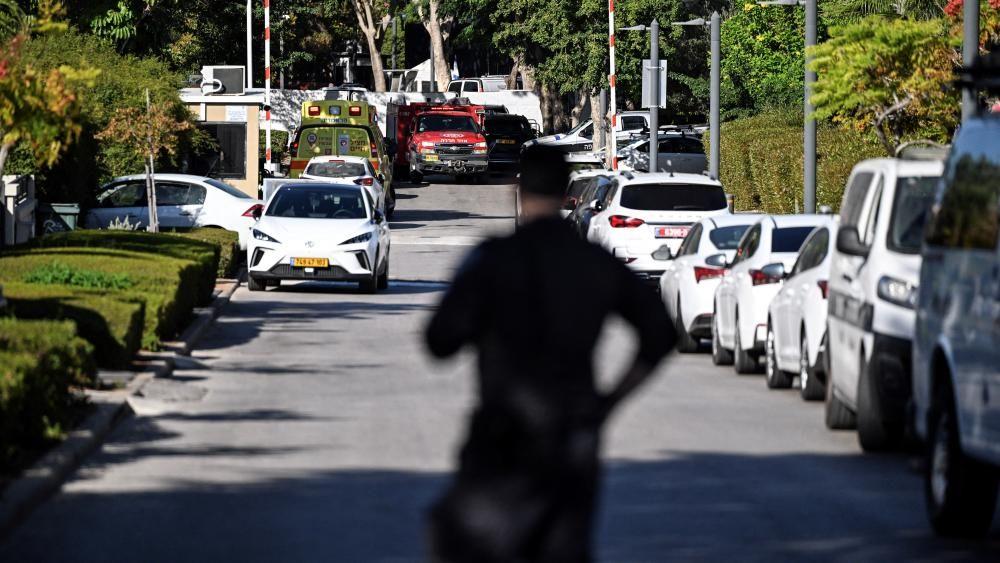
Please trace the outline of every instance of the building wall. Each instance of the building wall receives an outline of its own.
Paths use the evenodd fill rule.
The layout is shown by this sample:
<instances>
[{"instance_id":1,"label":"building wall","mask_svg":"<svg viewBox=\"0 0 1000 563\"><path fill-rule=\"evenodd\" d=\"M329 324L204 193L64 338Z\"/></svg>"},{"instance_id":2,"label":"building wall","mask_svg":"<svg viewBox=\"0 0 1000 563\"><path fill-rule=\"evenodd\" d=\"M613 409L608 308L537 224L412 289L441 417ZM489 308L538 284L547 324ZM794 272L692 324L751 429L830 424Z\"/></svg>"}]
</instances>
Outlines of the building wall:
<instances>
[{"instance_id":1,"label":"building wall","mask_svg":"<svg viewBox=\"0 0 1000 563\"><path fill-rule=\"evenodd\" d=\"M260 132L259 109L257 105L237 105L222 103L187 103L188 107L197 119L202 122L233 123L246 123L246 153L247 157L245 178L225 178L222 180L254 197L258 197L260 168L259 155ZM237 121L234 117L234 109L236 114L242 115L245 109L245 120ZM204 104L204 115L201 109Z\"/></svg>"}]
</instances>

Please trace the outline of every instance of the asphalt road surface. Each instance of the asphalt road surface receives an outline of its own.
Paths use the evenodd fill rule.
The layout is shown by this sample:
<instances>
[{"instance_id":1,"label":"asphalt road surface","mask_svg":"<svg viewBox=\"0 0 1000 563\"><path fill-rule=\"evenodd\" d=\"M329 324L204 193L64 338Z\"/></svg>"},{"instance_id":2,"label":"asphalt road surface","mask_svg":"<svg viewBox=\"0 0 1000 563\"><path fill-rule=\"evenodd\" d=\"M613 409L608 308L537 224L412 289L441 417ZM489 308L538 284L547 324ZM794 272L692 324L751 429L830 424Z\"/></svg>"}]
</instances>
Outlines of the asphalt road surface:
<instances>
[{"instance_id":1,"label":"asphalt road surface","mask_svg":"<svg viewBox=\"0 0 1000 563\"><path fill-rule=\"evenodd\" d=\"M391 290L375 296L358 294L353 287L309 282L253 294L241 289L190 360L170 380L157 380L134 405L135 412L63 488L0 544L0 562L120 561L361 562L423 561L422 528L424 510L446 483L471 399L471 354L447 363L432 362L420 345L420 332L460 258L485 236L512 231L513 193L508 179L493 178L488 185L458 185L434 177L442 183L402 188L393 234ZM730 368L715 368L703 354L676 356L660 369L658 378L616 416L605 435L606 470L599 522L598 560L612 562L687 560L789 561L1000 560L1000 524L985 542L941 541L932 537L925 518L918 465L907 455L861 455L854 433L830 433L823 427L821 403L804 404L794 392L769 392L760 376L736 376ZM613 322L596 354L604 378L615 373L630 357L631 335Z\"/></svg>"}]
</instances>

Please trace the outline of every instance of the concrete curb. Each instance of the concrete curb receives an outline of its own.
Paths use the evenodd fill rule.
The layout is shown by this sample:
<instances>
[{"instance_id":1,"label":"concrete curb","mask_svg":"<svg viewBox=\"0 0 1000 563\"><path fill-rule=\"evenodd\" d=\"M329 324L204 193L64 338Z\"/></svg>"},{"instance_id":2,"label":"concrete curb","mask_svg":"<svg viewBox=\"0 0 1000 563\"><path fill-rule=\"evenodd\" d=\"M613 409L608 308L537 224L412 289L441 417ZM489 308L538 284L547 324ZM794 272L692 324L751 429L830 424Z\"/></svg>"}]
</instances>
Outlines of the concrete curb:
<instances>
[{"instance_id":1,"label":"concrete curb","mask_svg":"<svg viewBox=\"0 0 1000 563\"><path fill-rule=\"evenodd\" d=\"M130 414L129 398L136 395L151 379L170 376L174 370L176 355L187 356L214 320L218 318L241 283L241 279L233 280L213 301L211 306L196 310L196 317L176 342L165 343L166 353L144 353L134 362L144 368L134 376L123 390L109 391L88 391L87 394L95 408L63 442L48 452L8 486L0 496L0 538L5 536L28 517L31 512L57 491L88 455L96 451L119 422Z\"/></svg>"}]
</instances>

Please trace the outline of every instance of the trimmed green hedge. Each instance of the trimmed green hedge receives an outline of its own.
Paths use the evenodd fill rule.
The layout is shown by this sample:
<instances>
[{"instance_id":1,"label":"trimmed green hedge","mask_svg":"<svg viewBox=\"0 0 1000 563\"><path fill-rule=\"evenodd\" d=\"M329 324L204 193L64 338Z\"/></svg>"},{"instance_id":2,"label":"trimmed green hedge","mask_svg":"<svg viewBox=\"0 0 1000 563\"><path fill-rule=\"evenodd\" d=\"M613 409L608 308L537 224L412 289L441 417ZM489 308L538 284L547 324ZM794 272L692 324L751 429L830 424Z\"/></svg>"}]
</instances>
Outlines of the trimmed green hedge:
<instances>
[{"instance_id":1,"label":"trimmed green hedge","mask_svg":"<svg viewBox=\"0 0 1000 563\"><path fill-rule=\"evenodd\" d=\"M177 233L181 236L192 239L213 244L219 247L220 252L216 277L223 279L234 279L243 260L243 256L239 247L239 237L237 233L223 229L213 228L198 228L189 231Z\"/></svg>"},{"instance_id":2,"label":"trimmed green hedge","mask_svg":"<svg viewBox=\"0 0 1000 563\"><path fill-rule=\"evenodd\" d=\"M721 148L720 178L727 192L734 194L737 210L755 210L767 213L794 213L803 209L802 195L803 177L803 133L801 112L789 111L768 113L723 124L721 132ZM847 179L854 165L862 160L885 155L874 139L820 123L817 134L817 206L826 205L838 211ZM708 136L704 141L708 151Z\"/></svg>"},{"instance_id":3,"label":"trimmed green hedge","mask_svg":"<svg viewBox=\"0 0 1000 563\"><path fill-rule=\"evenodd\" d=\"M26 321L0 318L0 471L6 472L16 465L22 450L42 446L46 441L59 438L73 421L73 406L79 402L69 388L73 385L92 380L94 369L91 346L77 337L72 323L48 321Z\"/></svg>"},{"instance_id":4,"label":"trimmed green hedge","mask_svg":"<svg viewBox=\"0 0 1000 563\"><path fill-rule=\"evenodd\" d=\"M128 301L121 297L99 291L59 286L45 286L22 283L4 283L4 292L10 310L17 319L53 319L74 321L78 334L93 346L95 361L102 367L122 369L127 367L140 347L143 335L145 305L143 301L137 300Z\"/></svg>"}]
</instances>

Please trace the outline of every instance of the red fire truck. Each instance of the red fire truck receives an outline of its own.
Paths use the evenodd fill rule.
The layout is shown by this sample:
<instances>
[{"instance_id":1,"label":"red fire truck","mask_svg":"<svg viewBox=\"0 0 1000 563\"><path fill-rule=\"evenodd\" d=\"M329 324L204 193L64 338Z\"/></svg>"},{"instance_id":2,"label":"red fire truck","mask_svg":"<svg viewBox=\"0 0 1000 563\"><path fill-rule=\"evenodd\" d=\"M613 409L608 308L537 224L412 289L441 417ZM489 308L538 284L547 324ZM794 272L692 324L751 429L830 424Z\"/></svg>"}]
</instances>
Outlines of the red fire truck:
<instances>
[{"instance_id":1,"label":"red fire truck","mask_svg":"<svg viewBox=\"0 0 1000 563\"><path fill-rule=\"evenodd\" d=\"M456 177L477 179L487 172L488 164L488 148L482 132L484 116L495 108L465 103L459 99L443 103L416 102L389 109L390 114L395 114L395 129L398 148L393 167L401 173L409 173L412 181L420 182L425 174L444 174Z\"/></svg>"}]
</instances>

